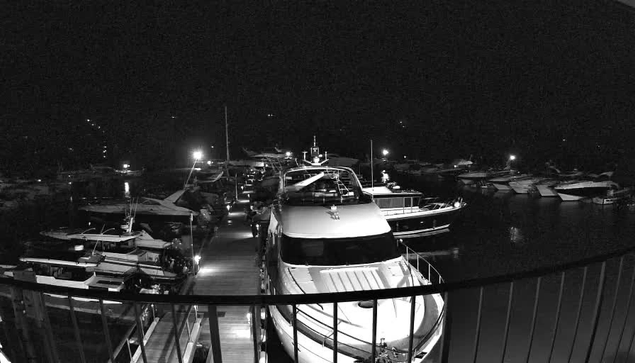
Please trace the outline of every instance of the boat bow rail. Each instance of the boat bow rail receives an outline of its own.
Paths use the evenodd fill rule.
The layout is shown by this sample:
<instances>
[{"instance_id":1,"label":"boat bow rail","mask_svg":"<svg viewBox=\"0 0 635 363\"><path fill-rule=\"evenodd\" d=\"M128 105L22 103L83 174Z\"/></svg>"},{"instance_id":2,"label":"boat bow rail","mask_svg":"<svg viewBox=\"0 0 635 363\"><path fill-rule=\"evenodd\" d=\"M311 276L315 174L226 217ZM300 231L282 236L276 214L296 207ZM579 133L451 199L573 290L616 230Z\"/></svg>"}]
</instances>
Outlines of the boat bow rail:
<instances>
[{"instance_id":1,"label":"boat bow rail","mask_svg":"<svg viewBox=\"0 0 635 363\"><path fill-rule=\"evenodd\" d=\"M20 361L25 355L24 347L40 343L43 348L28 353L66 358L70 351L76 362L105 361L115 356L110 333L117 323L104 314L101 319L101 329L105 338L107 352L97 356L86 356L72 300L76 297L96 299L103 310L105 300L118 301L135 307L136 324L141 325L141 311L137 308L147 303L180 308L194 306L207 311L201 329L210 331L200 343L208 346L215 363L221 362L230 344L219 339L218 323L221 310L239 306L249 306L253 314L246 318L254 325L250 335L254 345L254 362L267 360L267 352L259 351L262 341L259 325L258 312L271 305L289 305L295 332L298 312L308 304L330 305L335 308L340 303L368 301L374 311L380 299L408 298L440 294L444 296L446 310L441 341L434 347L441 362L504 361L506 357L531 357L543 361L588 361L592 356L597 360L630 354L635 334L631 310L635 270L635 246L564 264L504 275L444 283L439 273L427 264L418 253L406 250L407 259L418 261L420 271L433 283L422 286L322 294L270 295L151 295L65 288L6 278L0 279L0 289L10 294L2 294L2 323L9 327L26 325L18 323L36 320L39 332L19 330L19 334L13 334L5 352L12 361ZM43 294L54 294L68 297L71 319L56 319L54 330L50 318L60 313L45 300L38 306L32 302L42 298ZM337 347L340 338L335 329L329 343ZM392 352L378 351L374 358L391 358ZM55 334L61 328L74 332L64 338ZM332 361L344 361L341 356L334 355ZM143 352L143 332L138 340ZM407 357L404 361L417 361L417 357ZM39 308L39 313L33 316L28 313ZM373 313L374 328L378 317ZM382 341L376 336L375 347ZM332 320L337 324L338 318L336 313Z\"/></svg>"}]
</instances>

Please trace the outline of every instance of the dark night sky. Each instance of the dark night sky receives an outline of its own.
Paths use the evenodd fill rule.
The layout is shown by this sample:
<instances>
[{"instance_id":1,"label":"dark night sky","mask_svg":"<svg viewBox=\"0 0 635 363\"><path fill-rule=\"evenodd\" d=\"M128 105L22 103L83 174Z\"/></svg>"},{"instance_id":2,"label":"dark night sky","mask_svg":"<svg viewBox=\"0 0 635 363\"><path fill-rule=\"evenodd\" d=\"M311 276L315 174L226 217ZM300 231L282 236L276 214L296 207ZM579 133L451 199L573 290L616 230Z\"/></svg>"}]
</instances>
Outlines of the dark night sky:
<instances>
[{"instance_id":1,"label":"dark night sky","mask_svg":"<svg viewBox=\"0 0 635 363\"><path fill-rule=\"evenodd\" d=\"M275 144L305 150L316 133L322 146L333 152L363 156L370 138L398 153L429 160L445 159L473 154L499 161L510 149L537 161L549 158L568 160L567 155L584 153L588 158L622 158L635 154L632 144L635 90L635 14L609 1L423 1L344 5L323 1L299 4L288 2L211 3L157 2L150 6L133 2L16 2L0 15L1 70L0 111L5 146L18 142L25 129L41 138L65 144L72 125L92 117L133 145L135 138L178 137L186 144L214 144L223 147L223 103L229 106L232 153L242 146L260 147ZM175 134L171 116L177 116Z\"/></svg>"}]
</instances>

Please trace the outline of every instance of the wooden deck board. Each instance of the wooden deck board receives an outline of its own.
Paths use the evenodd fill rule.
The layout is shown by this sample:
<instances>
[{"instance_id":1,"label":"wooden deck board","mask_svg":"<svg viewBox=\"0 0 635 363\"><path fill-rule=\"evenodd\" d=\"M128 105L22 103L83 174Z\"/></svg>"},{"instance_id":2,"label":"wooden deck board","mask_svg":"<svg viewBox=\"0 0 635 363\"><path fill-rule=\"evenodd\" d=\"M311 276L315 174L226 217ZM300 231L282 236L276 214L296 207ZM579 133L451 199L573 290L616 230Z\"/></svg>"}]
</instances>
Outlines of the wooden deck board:
<instances>
[{"instance_id":1,"label":"wooden deck board","mask_svg":"<svg viewBox=\"0 0 635 363\"><path fill-rule=\"evenodd\" d=\"M201 257L198 274L193 278L189 293L199 295L233 295L237 294L254 295L259 294L259 265L257 259L257 238L252 237L250 228L244 221L244 213L240 212L244 206L238 204L219 228L215 236L209 242L204 244L199 252ZM218 306L220 339L223 362L255 362L251 323L248 315L250 308L242 306ZM146 354L150 362L172 363L178 361L175 348L171 314L166 314L156 327L146 346ZM207 306L199 306L199 316L204 315L199 338L200 343L211 346L209 323L207 317ZM185 331L180 340L183 353L187 340Z\"/></svg>"}]
</instances>

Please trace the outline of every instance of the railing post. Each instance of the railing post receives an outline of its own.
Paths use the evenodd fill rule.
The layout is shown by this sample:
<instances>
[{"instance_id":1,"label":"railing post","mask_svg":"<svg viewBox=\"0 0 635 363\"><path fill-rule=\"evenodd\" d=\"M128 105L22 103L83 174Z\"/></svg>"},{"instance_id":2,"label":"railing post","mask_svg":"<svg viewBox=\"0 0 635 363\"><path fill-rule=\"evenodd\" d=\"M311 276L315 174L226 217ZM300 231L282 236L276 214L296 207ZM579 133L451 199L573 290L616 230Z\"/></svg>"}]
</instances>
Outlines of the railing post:
<instances>
[{"instance_id":1,"label":"railing post","mask_svg":"<svg viewBox=\"0 0 635 363\"><path fill-rule=\"evenodd\" d=\"M596 297L596 301L593 313L591 333L589 344L588 348L586 353L585 362L589 361L596 333L599 320L599 317L603 299L603 293L605 284L606 276L605 272L606 268L606 261L604 261L601 266L600 273L599 281L598 290Z\"/></svg>"},{"instance_id":2,"label":"railing post","mask_svg":"<svg viewBox=\"0 0 635 363\"><path fill-rule=\"evenodd\" d=\"M333 363L337 363L338 359L338 303L334 301L333 306Z\"/></svg>"},{"instance_id":3,"label":"railing post","mask_svg":"<svg viewBox=\"0 0 635 363\"><path fill-rule=\"evenodd\" d=\"M377 306L378 302L377 299L373 299L372 321L372 337L371 342L372 340L371 353L371 362L375 362L376 356L376 347L377 319Z\"/></svg>"},{"instance_id":4,"label":"railing post","mask_svg":"<svg viewBox=\"0 0 635 363\"><path fill-rule=\"evenodd\" d=\"M99 299L100 308L101 312L102 327L104 332L106 345L110 358L111 362L115 362L113 350L107 322L106 313L103 301L103 299Z\"/></svg>"},{"instance_id":5,"label":"railing post","mask_svg":"<svg viewBox=\"0 0 635 363\"><path fill-rule=\"evenodd\" d=\"M577 336L579 325L585 292L586 286L586 282L588 270L588 266L585 266L583 270L583 277L579 296L577 313L576 314L576 321L574 327L573 338L569 352L567 362L570 362L573 352Z\"/></svg>"},{"instance_id":6,"label":"railing post","mask_svg":"<svg viewBox=\"0 0 635 363\"><path fill-rule=\"evenodd\" d=\"M620 259L618 275L616 280L614 297L611 309L609 322L608 325L607 333L602 350L600 355L600 359L603 360L606 349L611 331L612 325L614 319L615 313L615 309L617 302L622 273L624 259L624 255ZM619 350L619 345L616 349Z\"/></svg>"},{"instance_id":7,"label":"railing post","mask_svg":"<svg viewBox=\"0 0 635 363\"><path fill-rule=\"evenodd\" d=\"M413 355L414 337L414 325L416 305L416 300L417 296L415 295L411 297L410 312L410 319L408 341L408 349L407 362L412 362ZM423 295L422 298L423 300Z\"/></svg>"},{"instance_id":8,"label":"railing post","mask_svg":"<svg viewBox=\"0 0 635 363\"><path fill-rule=\"evenodd\" d=\"M633 288L635 281L635 268L634 266L631 280L626 307L625 311L629 313L632 300ZM618 341L618 347L621 346L621 343L626 325L627 319L624 319L620 333ZM627 354L631 353L630 352L631 346L629 343L629 349L628 347ZM616 354L613 359L613 363L614 363L617 356L617 354Z\"/></svg>"},{"instance_id":9,"label":"railing post","mask_svg":"<svg viewBox=\"0 0 635 363\"><path fill-rule=\"evenodd\" d=\"M482 312L482 305L484 292L484 288L482 285L479 289L479 298L476 327L474 343L473 354L473 362L476 363L477 359L479 342L480 340L480 331Z\"/></svg>"},{"instance_id":10,"label":"railing post","mask_svg":"<svg viewBox=\"0 0 635 363\"><path fill-rule=\"evenodd\" d=\"M298 362L299 361L298 354L299 347L298 346L298 340L297 335L298 337L297 326L297 305L294 303L292 306L292 318L293 338L294 358L294 362Z\"/></svg>"},{"instance_id":11,"label":"railing post","mask_svg":"<svg viewBox=\"0 0 635 363\"><path fill-rule=\"evenodd\" d=\"M139 341L139 346L141 350L141 355L144 363L148 363L148 362L145 350L145 345L143 340L145 335L143 329L143 325L141 319L141 313L137 302L133 302L135 314L137 327L137 333Z\"/></svg>"},{"instance_id":12,"label":"railing post","mask_svg":"<svg viewBox=\"0 0 635 363\"><path fill-rule=\"evenodd\" d=\"M563 292L565 279L565 271L561 271L561 278L559 292L556 313L556 317L555 315L553 330L554 330L550 346L547 362L551 362L551 358L553 353L555 342L558 330L559 325L559 321L561 310Z\"/></svg>"},{"instance_id":13,"label":"railing post","mask_svg":"<svg viewBox=\"0 0 635 363\"><path fill-rule=\"evenodd\" d=\"M222 363L222 354L221 349L219 328L218 321L217 309L215 305L208 305L208 319L210 328L211 342L211 353L207 353L212 355L214 363Z\"/></svg>"},{"instance_id":14,"label":"railing post","mask_svg":"<svg viewBox=\"0 0 635 363\"><path fill-rule=\"evenodd\" d=\"M178 361L179 363L183 363L183 357L180 344L180 332L178 331L177 320L176 310L174 304L170 303L170 307L171 305L173 328L175 340L175 344L178 357Z\"/></svg>"},{"instance_id":15,"label":"railing post","mask_svg":"<svg viewBox=\"0 0 635 363\"><path fill-rule=\"evenodd\" d=\"M541 283L542 278L538 276L537 280L532 315L531 326L528 340L529 340L526 359L525 363L529 363L529 361L533 344L533 340L535 331L536 320L539 301L540 297L540 293Z\"/></svg>"},{"instance_id":16,"label":"railing post","mask_svg":"<svg viewBox=\"0 0 635 363\"><path fill-rule=\"evenodd\" d=\"M450 304L449 293L447 290L444 294L444 312L445 316L444 323L444 327L441 338L441 352L442 356L441 359L441 363L447 363L449 358L451 330L451 323Z\"/></svg>"},{"instance_id":17,"label":"railing post","mask_svg":"<svg viewBox=\"0 0 635 363\"><path fill-rule=\"evenodd\" d=\"M74 334L76 342L80 360L82 363L86 363L86 359L83 347L77 319L75 312L71 295L69 292L68 299L69 307L71 318L73 324Z\"/></svg>"},{"instance_id":18,"label":"railing post","mask_svg":"<svg viewBox=\"0 0 635 363\"><path fill-rule=\"evenodd\" d=\"M503 363L505 357L509 332L510 323L511 317L511 312L513 301L514 281L511 281L510 284L508 300L508 304L506 316L505 329L503 341L502 346L502 350L501 363Z\"/></svg>"}]
</instances>

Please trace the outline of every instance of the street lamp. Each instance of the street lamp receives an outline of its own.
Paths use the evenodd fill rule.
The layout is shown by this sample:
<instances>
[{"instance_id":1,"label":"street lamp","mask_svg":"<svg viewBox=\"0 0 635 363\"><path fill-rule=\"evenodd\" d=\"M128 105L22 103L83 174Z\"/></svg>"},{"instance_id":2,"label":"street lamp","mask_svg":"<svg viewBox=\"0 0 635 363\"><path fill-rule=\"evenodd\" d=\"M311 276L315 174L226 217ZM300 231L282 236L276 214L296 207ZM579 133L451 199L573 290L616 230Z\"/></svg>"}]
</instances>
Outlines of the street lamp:
<instances>
[{"instance_id":1,"label":"street lamp","mask_svg":"<svg viewBox=\"0 0 635 363\"><path fill-rule=\"evenodd\" d=\"M513 161L516 160L516 156L514 155L510 155L509 157L509 161Z\"/></svg>"},{"instance_id":2,"label":"street lamp","mask_svg":"<svg viewBox=\"0 0 635 363\"><path fill-rule=\"evenodd\" d=\"M192 153L193 159L194 157L194 162L187 178L184 185L184 190L187 185L195 167L198 160L202 159L203 155L202 151L198 150L197 150Z\"/></svg>"}]
</instances>

